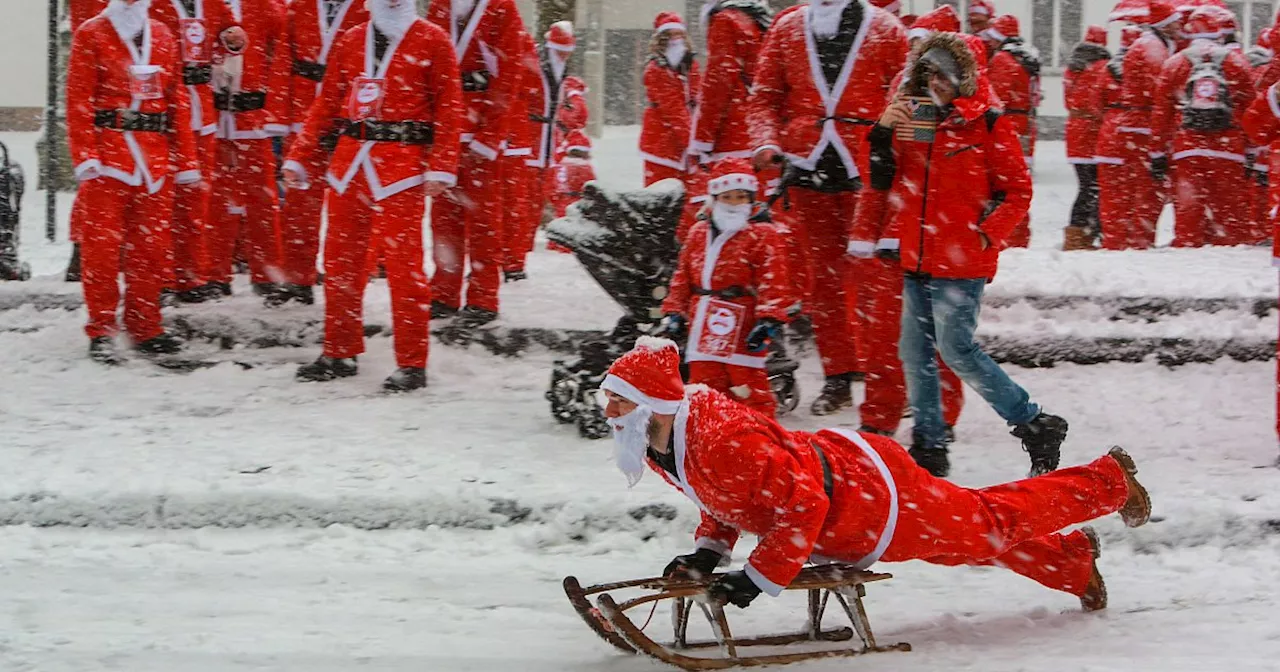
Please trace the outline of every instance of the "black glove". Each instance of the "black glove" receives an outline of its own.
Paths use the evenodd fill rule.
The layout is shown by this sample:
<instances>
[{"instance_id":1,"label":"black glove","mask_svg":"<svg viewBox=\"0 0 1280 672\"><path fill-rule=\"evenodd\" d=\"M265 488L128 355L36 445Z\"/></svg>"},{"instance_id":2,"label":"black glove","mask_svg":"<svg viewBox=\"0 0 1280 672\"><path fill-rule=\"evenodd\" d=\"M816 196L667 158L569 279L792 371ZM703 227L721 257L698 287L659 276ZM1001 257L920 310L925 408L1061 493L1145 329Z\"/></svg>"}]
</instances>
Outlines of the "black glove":
<instances>
[{"instance_id":1,"label":"black glove","mask_svg":"<svg viewBox=\"0 0 1280 672\"><path fill-rule=\"evenodd\" d=\"M678 556L671 561L663 571L663 577L679 576L692 578L696 580L706 577L710 577L722 559L722 554L707 548L701 548L690 554Z\"/></svg>"},{"instance_id":2,"label":"black glove","mask_svg":"<svg viewBox=\"0 0 1280 672\"><path fill-rule=\"evenodd\" d=\"M764 318L757 321L755 325L748 335L746 341L748 351L754 353L763 352L767 347L768 342L778 340L781 332L781 324L776 320L769 318Z\"/></svg>"},{"instance_id":3,"label":"black glove","mask_svg":"<svg viewBox=\"0 0 1280 672\"><path fill-rule=\"evenodd\" d=\"M1158 182L1163 182L1167 175L1169 168L1169 158L1165 156L1151 158L1151 174L1154 180Z\"/></svg>"},{"instance_id":4,"label":"black glove","mask_svg":"<svg viewBox=\"0 0 1280 672\"><path fill-rule=\"evenodd\" d=\"M675 341L679 342L687 338L688 328L686 317L677 313L671 313L666 315L661 324L661 335Z\"/></svg>"},{"instance_id":5,"label":"black glove","mask_svg":"<svg viewBox=\"0 0 1280 672\"><path fill-rule=\"evenodd\" d=\"M733 571L720 576L709 586L707 594L712 599L724 603L730 603L740 608L746 608L761 593L761 589L750 579L744 571Z\"/></svg>"}]
</instances>

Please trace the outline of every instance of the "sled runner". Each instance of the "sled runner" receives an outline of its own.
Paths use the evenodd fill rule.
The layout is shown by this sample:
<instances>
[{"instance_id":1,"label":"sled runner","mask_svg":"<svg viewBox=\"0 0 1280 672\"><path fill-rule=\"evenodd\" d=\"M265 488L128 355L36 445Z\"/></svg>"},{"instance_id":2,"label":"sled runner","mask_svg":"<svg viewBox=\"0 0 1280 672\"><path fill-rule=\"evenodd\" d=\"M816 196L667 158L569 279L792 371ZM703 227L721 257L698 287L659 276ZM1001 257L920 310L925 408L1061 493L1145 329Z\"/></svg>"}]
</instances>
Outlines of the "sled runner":
<instances>
[{"instance_id":1,"label":"sled runner","mask_svg":"<svg viewBox=\"0 0 1280 672\"><path fill-rule=\"evenodd\" d=\"M860 570L849 564L831 564L805 568L788 587L788 591L807 591L808 609L805 629L797 633L738 638L732 634L722 604L706 601L705 594L710 581L679 578L653 578L584 587L572 575L564 580L564 589L573 607L597 635L624 653L645 655L686 670L713 670L781 664L886 651L910 651L908 643L878 645L871 630L864 606L865 584L890 579L891 575ZM672 599L673 641L668 644L658 643L627 615L631 610L648 605L655 610L657 603ZM854 640L854 644L840 647L744 655L740 649L754 647L780 647L807 642L832 644ZM704 615L716 637L710 641L688 641L689 619L696 608ZM854 627L822 628L823 616L832 604L839 606ZM648 594L619 602L611 594L623 590L645 590ZM720 655L690 655L718 648ZM588 598L598 594L598 607L593 607Z\"/></svg>"}]
</instances>

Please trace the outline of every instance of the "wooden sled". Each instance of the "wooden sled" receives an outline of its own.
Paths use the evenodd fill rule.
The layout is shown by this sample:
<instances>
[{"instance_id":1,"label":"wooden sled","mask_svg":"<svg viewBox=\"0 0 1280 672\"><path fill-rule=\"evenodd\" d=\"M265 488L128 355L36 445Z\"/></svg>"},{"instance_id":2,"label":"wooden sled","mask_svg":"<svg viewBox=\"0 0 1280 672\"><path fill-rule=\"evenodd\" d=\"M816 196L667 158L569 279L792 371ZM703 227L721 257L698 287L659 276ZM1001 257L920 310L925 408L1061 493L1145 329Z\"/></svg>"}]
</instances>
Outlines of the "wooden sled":
<instances>
[{"instance_id":1,"label":"wooden sled","mask_svg":"<svg viewBox=\"0 0 1280 672\"><path fill-rule=\"evenodd\" d=\"M910 644L878 645L871 630L863 602L865 584L892 578L889 574L866 572L844 563L805 568L786 589L808 591L808 609L806 626L803 632L737 639L732 635L723 605L704 599L709 580L651 578L592 586L583 588L574 576L564 579L565 592L574 608L597 635L624 653L646 655L686 670L712 670L780 664L885 651L910 651ZM674 599L673 640L670 644L660 644L646 634L627 615L633 608ZM739 649L753 647L777 647L806 642L838 643L853 640L855 635L859 638L855 645L840 648L741 656ZM716 640L688 642L687 633L691 614L695 607L707 617ZM833 598L853 626L824 630L821 622ZM655 591L620 603L609 593L630 589ZM720 648L721 656L696 656L680 652ZM588 597L600 594L597 607L593 607Z\"/></svg>"}]
</instances>

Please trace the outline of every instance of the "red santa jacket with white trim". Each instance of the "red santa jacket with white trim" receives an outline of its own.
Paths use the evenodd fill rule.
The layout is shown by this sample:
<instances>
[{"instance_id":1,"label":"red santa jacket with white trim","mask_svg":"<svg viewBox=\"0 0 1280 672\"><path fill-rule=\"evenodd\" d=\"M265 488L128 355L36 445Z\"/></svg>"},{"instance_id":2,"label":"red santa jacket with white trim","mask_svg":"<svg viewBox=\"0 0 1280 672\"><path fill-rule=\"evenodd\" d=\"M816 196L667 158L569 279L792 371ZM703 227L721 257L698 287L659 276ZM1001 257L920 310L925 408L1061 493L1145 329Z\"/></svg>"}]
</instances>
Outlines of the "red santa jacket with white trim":
<instances>
[{"instance_id":1,"label":"red santa jacket with white trim","mask_svg":"<svg viewBox=\"0 0 1280 672\"><path fill-rule=\"evenodd\" d=\"M66 86L68 136L75 175L80 178L90 169L133 186L146 186L150 193L158 192L171 172L178 172L174 179L181 184L198 181L200 177L194 138L191 130L189 98L181 78L182 67L176 39L163 24L151 19L144 30L142 48L122 39L109 19L99 16L85 22L73 37ZM102 110L132 110L144 113L168 115L169 130L165 132L124 131L95 126L95 112ZM134 85L131 66L157 66L150 94L144 100L133 95Z\"/></svg>"},{"instance_id":2,"label":"red santa jacket with white trim","mask_svg":"<svg viewBox=\"0 0 1280 672\"><path fill-rule=\"evenodd\" d=\"M750 158L752 148L751 135L747 128L746 103L755 78L758 60L765 33L749 15L739 9L727 8L713 14L706 29L707 61L698 98L699 102L694 126L692 150L709 156L712 161L728 158Z\"/></svg>"},{"instance_id":3,"label":"red santa jacket with white trim","mask_svg":"<svg viewBox=\"0 0 1280 672\"><path fill-rule=\"evenodd\" d=\"M589 114L585 96L587 88L584 80L577 76L565 75L557 82L546 48L538 51L536 67L529 72L522 87L527 123L517 119L516 124L520 131L512 142L513 146L529 148L527 165L541 168L549 168L555 164L557 149L564 144L567 134L585 129Z\"/></svg>"},{"instance_id":4,"label":"red santa jacket with white trim","mask_svg":"<svg viewBox=\"0 0 1280 672\"><path fill-rule=\"evenodd\" d=\"M259 108L236 112L225 110L220 111L218 122L219 138L240 140L261 139L286 135L288 131L288 81L291 64L287 57L284 4L279 0L225 0L234 18L247 34L247 45L243 52L241 69L237 93L264 97ZM219 66L215 68L213 89L216 101L221 91L231 91L225 86L220 86Z\"/></svg>"},{"instance_id":5,"label":"red santa jacket with white trim","mask_svg":"<svg viewBox=\"0 0 1280 672\"><path fill-rule=\"evenodd\" d=\"M1255 96L1252 71L1245 55L1237 49L1232 49L1197 39L1193 44L1165 62L1162 70L1152 115L1153 143L1150 151L1158 153L1172 153L1173 160L1196 156L1222 159L1243 164L1246 160L1246 142L1243 131L1239 127L1240 121ZM1209 57L1213 52L1223 57L1222 68L1235 120L1235 127L1222 132L1203 132L1181 128L1182 116L1180 112L1194 61Z\"/></svg>"},{"instance_id":6,"label":"red santa jacket with white trim","mask_svg":"<svg viewBox=\"0 0 1280 672\"><path fill-rule=\"evenodd\" d=\"M894 16L862 0L853 0L862 4L864 18L839 80L827 86L816 43L808 23L809 10L806 6L780 16L767 36L761 54L749 107L749 123L756 151L769 148L781 151L800 168L812 170L828 146L835 145L851 177L859 174L855 161L870 125L876 121L886 106L889 86L904 66L908 49L904 29Z\"/></svg>"},{"instance_id":7,"label":"red santa jacket with white trim","mask_svg":"<svg viewBox=\"0 0 1280 672\"><path fill-rule=\"evenodd\" d=\"M1027 135L1030 131L1031 117L1039 103L1036 99L1035 81L1027 70L1011 52L999 48L991 57L988 68L988 76L992 89L1001 103L1004 113L1008 116L1019 135Z\"/></svg>"},{"instance_id":8,"label":"red santa jacket with white trim","mask_svg":"<svg viewBox=\"0 0 1280 672\"><path fill-rule=\"evenodd\" d=\"M287 9L286 22L286 37L284 57L290 70L289 85L287 95L290 130L295 133L300 132L310 107L320 92L320 83L314 76L323 77L323 72L337 39L345 32L371 20L363 0L347 0L338 11L333 24L327 24L324 0L294 0Z\"/></svg>"},{"instance_id":9,"label":"red santa jacket with white trim","mask_svg":"<svg viewBox=\"0 0 1280 672\"><path fill-rule=\"evenodd\" d=\"M684 171L687 166L687 154L700 79L699 65L691 59L688 71L684 72L669 65L664 57L657 56L650 59L644 70L644 83L647 102L643 118L640 142L640 151L645 161Z\"/></svg>"},{"instance_id":10,"label":"red santa jacket with white trim","mask_svg":"<svg viewBox=\"0 0 1280 672\"><path fill-rule=\"evenodd\" d=\"M1115 103L1119 113L1107 117L1099 136L1098 155L1100 163L1121 163L1134 153L1133 146L1139 146L1147 152L1153 133L1151 120L1163 64L1173 53L1175 45L1148 28L1128 49L1123 60L1123 74L1118 98Z\"/></svg>"},{"instance_id":11,"label":"red santa jacket with white trim","mask_svg":"<svg viewBox=\"0 0 1280 672\"><path fill-rule=\"evenodd\" d=\"M191 101L191 121L193 131L198 135L208 135L217 131L217 119L211 82L195 83L210 75L215 52L220 51L220 35L227 29L238 24L223 0L194 0L190 14L181 0L153 0L150 9L151 18L164 23L179 41L179 51L183 65L182 75ZM186 80L189 72L192 80Z\"/></svg>"},{"instance_id":12,"label":"red santa jacket with white trim","mask_svg":"<svg viewBox=\"0 0 1280 672\"><path fill-rule=\"evenodd\" d=\"M520 72L520 78L516 98L509 112L511 116L507 130L507 146L503 153L505 156L520 157L524 160L533 155L534 147L538 145L538 140L540 125L533 117L539 115L543 106L542 87L538 47L532 37L526 33L523 38L521 57L517 62Z\"/></svg>"},{"instance_id":13,"label":"red santa jacket with white trim","mask_svg":"<svg viewBox=\"0 0 1280 672\"><path fill-rule=\"evenodd\" d=\"M520 106L514 103L519 94L526 30L513 0L477 0L469 19L462 26L453 20L450 0L433 0L427 11L427 20L440 28L452 38L460 74L466 81L463 87L466 110L462 141L472 150L491 160L497 158L513 116Z\"/></svg>"},{"instance_id":14,"label":"red santa jacket with white trim","mask_svg":"<svg viewBox=\"0 0 1280 672\"><path fill-rule=\"evenodd\" d=\"M374 70L374 44L372 22L356 27L340 37L330 56L322 89L290 151L285 167L305 175L303 166L316 159L320 138L330 132L334 120L348 118L348 103L355 94L355 82L361 78L381 79L384 98L375 119L382 122L411 121L433 123L433 143L429 145L368 141L342 135L329 161L328 183L338 193L342 195L359 172L365 176L376 201L429 181L440 181L455 186L463 110L459 74L448 35L422 19L416 20L399 41L391 41L380 66Z\"/></svg>"},{"instance_id":15,"label":"red santa jacket with white trim","mask_svg":"<svg viewBox=\"0 0 1280 672\"><path fill-rule=\"evenodd\" d=\"M710 222L703 220L695 224L685 238L663 307L663 313L677 313L686 317L691 323L686 361L712 361L756 368L764 367L767 353L750 353L746 346L746 337L758 319L769 318L785 323L788 309L798 300L792 294L781 240L775 228L769 224L753 223L737 233L721 232L713 238ZM734 313L737 340L718 354L700 346L713 302L740 307L727 309ZM705 294L705 290L728 293L720 296Z\"/></svg>"},{"instance_id":16,"label":"red santa jacket with white trim","mask_svg":"<svg viewBox=\"0 0 1280 672\"><path fill-rule=\"evenodd\" d=\"M1268 147L1269 173L1273 176L1280 175L1280 90L1280 84L1274 83L1259 93L1247 109L1242 119L1242 127L1253 145ZM1276 216L1277 203L1280 203L1280 181L1273 177L1269 187L1269 199L1271 218L1277 227L1273 250L1273 266L1280 267L1280 220Z\"/></svg>"},{"instance_id":17,"label":"red santa jacket with white trim","mask_svg":"<svg viewBox=\"0 0 1280 672\"><path fill-rule=\"evenodd\" d=\"M72 32L78 30L80 26L103 11L108 4L108 0L69 0L69 11L70 27Z\"/></svg>"},{"instance_id":18,"label":"red santa jacket with white trim","mask_svg":"<svg viewBox=\"0 0 1280 672\"><path fill-rule=\"evenodd\" d=\"M1064 102L1069 114L1066 127L1067 154L1069 163L1090 165L1096 163L1095 156L1098 135L1101 128L1105 112L1105 95L1108 88L1114 81L1108 69L1109 60L1102 58L1090 63L1080 70L1067 69L1063 75Z\"/></svg>"}]
</instances>

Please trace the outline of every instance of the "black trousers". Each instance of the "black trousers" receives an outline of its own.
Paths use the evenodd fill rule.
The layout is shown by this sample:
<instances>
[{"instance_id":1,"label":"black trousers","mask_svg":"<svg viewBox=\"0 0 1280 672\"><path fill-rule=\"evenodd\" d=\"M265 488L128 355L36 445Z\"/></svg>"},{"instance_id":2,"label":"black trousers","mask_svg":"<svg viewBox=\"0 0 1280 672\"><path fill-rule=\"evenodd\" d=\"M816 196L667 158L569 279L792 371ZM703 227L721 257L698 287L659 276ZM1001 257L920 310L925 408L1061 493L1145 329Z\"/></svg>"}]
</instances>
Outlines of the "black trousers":
<instances>
[{"instance_id":1,"label":"black trousers","mask_svg":"<svg viewBox=\"0 0 1280 672\"><path fill-rule=\"evenodd\" d=\"M1090 238L1095 240L1099 238L1101 234L1099 208L1099 199L1100 189L1098 181L1098 165L1074 164L1079 184L1078 193L1072 208L1070 220L1070 225L1084 229Z\"/></svg>"}]
</instances>

